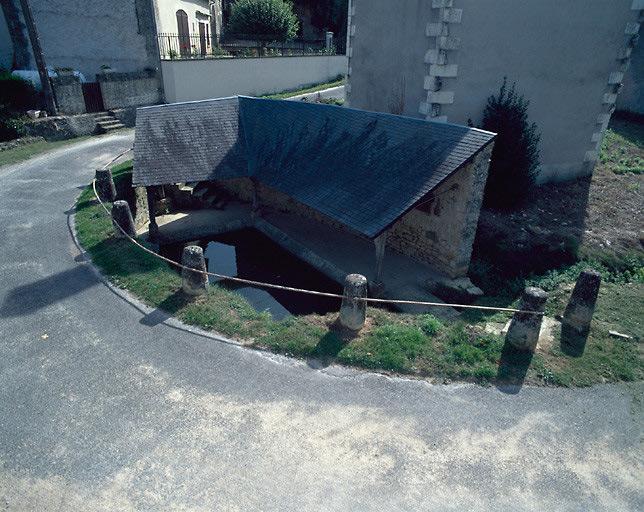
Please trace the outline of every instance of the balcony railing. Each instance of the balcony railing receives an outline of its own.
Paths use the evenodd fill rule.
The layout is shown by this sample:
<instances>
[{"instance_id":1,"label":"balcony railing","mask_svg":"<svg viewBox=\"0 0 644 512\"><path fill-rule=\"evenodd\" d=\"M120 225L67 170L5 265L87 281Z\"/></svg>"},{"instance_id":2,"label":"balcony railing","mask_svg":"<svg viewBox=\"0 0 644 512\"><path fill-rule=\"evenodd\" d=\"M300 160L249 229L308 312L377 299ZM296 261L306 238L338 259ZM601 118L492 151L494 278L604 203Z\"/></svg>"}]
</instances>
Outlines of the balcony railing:
<instances>
[{"instance_id":1,"label":"balcony railing","mask_svg":"<svg viewBox=\"0 0 644 512\"><path fill-rule=\"evenodd\" d=\"M281 42L273 40L270 36L259 36L255 35L243 36L233 39L227 38L218 42L210 38L195 34L187 35L172 33L161 33L158 37L160 55L162 60L181 60L227 58L287 57L288 56L341 55L345 54L345 45L337 46L333 40L294 40Z\"/></svg>"}]
</instances>

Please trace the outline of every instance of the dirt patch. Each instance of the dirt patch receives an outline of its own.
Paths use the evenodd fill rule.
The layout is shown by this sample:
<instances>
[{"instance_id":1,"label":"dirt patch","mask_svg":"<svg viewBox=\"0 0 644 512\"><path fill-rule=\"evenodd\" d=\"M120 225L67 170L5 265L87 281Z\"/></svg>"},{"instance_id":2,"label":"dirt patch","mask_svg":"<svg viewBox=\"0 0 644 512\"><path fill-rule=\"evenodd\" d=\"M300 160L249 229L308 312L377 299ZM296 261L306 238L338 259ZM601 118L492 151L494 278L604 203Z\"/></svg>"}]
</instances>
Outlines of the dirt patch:
<instances>
[{"instance_id":1,"label":"dirt patch","mask_svg":"<svg viewBox=\"0 0 644 512\"><path fill-rule=\"evenodd\" d=\"M617 119L612 124L602 149L601 157L592 176L568 182L546 184L535 189L522 208L513 213L485 210L481 212L475 248L475 257L497 262L499 265L510 266L518 273L540 272L573 261L579 256L619 256L641 250L644 239L642 227L644 176L638 166L644 158L644 125ZM615 170L621 161L621 169L629 169L624 172Z\"/></svg>"}]
</instances>

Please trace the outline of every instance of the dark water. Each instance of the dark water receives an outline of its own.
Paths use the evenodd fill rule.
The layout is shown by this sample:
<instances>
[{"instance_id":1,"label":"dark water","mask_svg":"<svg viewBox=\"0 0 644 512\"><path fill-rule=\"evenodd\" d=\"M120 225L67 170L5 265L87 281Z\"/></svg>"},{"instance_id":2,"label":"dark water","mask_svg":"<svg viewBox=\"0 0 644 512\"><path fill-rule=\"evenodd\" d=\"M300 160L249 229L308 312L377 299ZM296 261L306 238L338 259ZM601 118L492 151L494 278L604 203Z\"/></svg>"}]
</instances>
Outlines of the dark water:
<instances>
[{"instance_id":1,"label":"dark water","mask_svg":"<svg viewBox=\"0 0 644 512\"><path fill-rule=\"evenodd\" d=\"M196 242L203 248L209 271L226 275L231 275L252 280L300 288L336 293L343 293L339 285L311 266L283 249L270 239L255 229L243 229ZM317 313L322 314L339 310L340 300L286 291L253 287L226 281L222 285L241 294L259 311L269 311L277 320L290 315L298 315ZM163 255L179 262L185 243L163 245L160 251Z\"/></svg>"}]
</instances>

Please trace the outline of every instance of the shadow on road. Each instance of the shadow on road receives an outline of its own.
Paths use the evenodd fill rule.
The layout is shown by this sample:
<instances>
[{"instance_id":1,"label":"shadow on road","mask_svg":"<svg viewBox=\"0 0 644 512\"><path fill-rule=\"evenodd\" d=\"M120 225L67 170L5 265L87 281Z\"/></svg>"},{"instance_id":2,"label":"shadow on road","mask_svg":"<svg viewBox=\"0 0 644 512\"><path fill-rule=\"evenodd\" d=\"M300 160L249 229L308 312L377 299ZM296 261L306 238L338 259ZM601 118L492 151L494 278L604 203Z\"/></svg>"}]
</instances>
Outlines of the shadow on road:
<instances>
[{"instance_id":1,"label":"shadow on road","mask_svg":"<svg viewBox=\"0 0 644 512\"><path fill-rule=\"evenodd\" d=\"M516 394L520 392L533 357L532 351L522 351L518 350L512 346L506 341L503 348L497 372L496 386L501 392L509 394Z\"/></svg>"},{"instance_id":2,"label":"shadow on road","mask_svg":"<svg viewBox=\"0 0 644 512\"><path fill-rule=\"evenodd\" d=\"M12 289L5 298L0 307L0 317L16 317L31 314L83 291L101 282L88 267L81 265L48 277Z\"/></svg>"}]
</instances>

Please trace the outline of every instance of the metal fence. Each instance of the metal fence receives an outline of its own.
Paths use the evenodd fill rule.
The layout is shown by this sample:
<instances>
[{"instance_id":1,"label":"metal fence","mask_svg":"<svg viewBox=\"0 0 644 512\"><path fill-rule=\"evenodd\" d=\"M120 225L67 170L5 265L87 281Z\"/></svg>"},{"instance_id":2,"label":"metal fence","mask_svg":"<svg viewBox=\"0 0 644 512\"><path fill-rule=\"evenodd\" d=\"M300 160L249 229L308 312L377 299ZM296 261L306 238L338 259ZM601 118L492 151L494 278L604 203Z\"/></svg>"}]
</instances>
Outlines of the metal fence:
<instances>
[{"instance_id":1,"label":"metal fence","mask_svg":"<svg viewBox=\"0 0 644 512\"><path fill-rule=\"evenodd\" d=\"M275 41L269 36L243 36L233 39L227 38L218 42L204 35L196 34L187 35L174 33L163 33L158 35L159 48L161 59L168 60L179 60L225 58L280 57L310 55L345 55L345 44L338 45L339 41L331 39L319 40L305 40Z\"/></svg>"}]
</instances>

